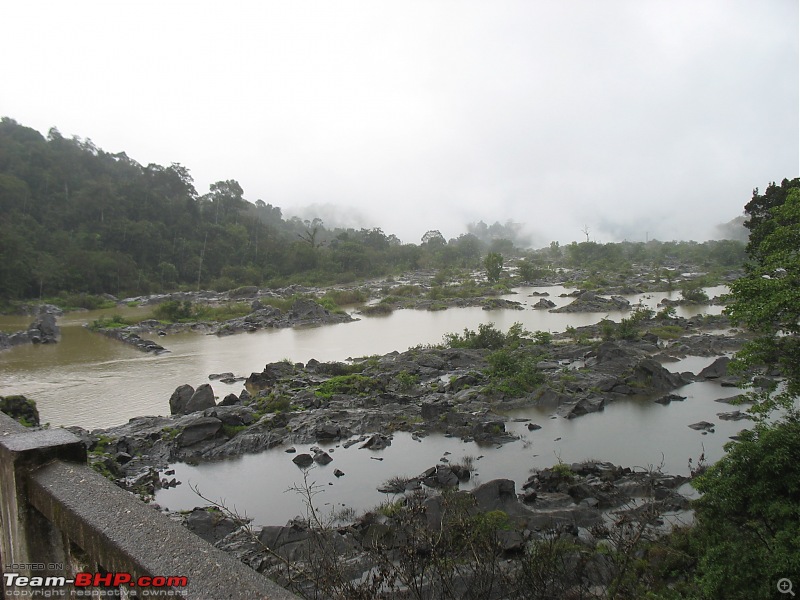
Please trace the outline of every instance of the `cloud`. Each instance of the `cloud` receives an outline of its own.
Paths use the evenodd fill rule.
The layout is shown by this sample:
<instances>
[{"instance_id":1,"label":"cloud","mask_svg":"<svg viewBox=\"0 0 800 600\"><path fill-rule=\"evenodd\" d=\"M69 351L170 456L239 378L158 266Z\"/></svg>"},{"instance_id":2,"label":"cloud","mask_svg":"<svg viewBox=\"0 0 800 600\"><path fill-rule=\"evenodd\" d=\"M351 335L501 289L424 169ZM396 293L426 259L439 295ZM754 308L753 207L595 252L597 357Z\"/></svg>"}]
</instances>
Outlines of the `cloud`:
<instances>
[{"instance_id":1,"label":"cloud","mask_svg":"<svg viewBox=\"0 0 800 600\"><path fill-rule=\"evenodd\" d=\"M543 242L581 240L584 223L606 241L647 235L668 239L709 235L715 224L738 215L755 187L798 174L798 6L792 2L756 3L736 0L608 1L411 2L398 5L360 1L293 3L161 3L145 0L134 5L94 1L67 5L56 2L18 3L7 8L9 27L0 44L5 83L0 113L44 131L55 124L64 134L91 138L102 149L125 153L143 163L181 163L190 169L201 192L217 179L238 179L250 200L261 198L292 213L308 206L336 206L338 214L364 215L356 225L378 226L406 241L416 241L431 227L453 238L476 220L525 222Z\"/></svg>"}]
</instances>

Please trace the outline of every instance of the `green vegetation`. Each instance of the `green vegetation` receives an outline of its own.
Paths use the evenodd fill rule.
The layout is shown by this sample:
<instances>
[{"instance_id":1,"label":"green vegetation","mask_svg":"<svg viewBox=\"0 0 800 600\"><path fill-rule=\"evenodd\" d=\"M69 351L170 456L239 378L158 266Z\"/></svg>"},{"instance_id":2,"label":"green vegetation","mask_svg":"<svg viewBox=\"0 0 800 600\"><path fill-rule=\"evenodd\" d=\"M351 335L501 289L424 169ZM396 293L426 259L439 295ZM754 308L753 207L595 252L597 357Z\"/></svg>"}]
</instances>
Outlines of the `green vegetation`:
<instances>
[{"instance_id":1,"label":"green vegetation","mask_svg":"<svg viewBox=\"0 0 800 600\"><path fill-rule=\"evenodd\" d=\"M335 394L365 395L377 389L378 385L376 381L369 377L356 373L331 377L330 379L320 384L315 394L323 398L329 399Z\"/></svg>"},{"instance_id":2,"label":"green vegetation","mask_svg":"<svg viewBox=\"0 0 800 600\"><path fill-rule=\"evenodd\" d=\"M188 300L184 301L170 300L157 305L152 316L161 321L171 323L202 321L223 321L247 315L251 312L251 307L245 303L239 303L216 306L194 303Z\"/></svg>"},{"instance_id":3,"label":"green vegetation","mask_svg":"<svg viewBox=\"0 0 800 600\"><path fill-rule=\"evenodd\" d=\"M463 335L455 333L449 333L444 335L444 343L446 347L455 348L486 349L496 350L507 346L514 348L518 347L522 341L524 336L529 335L529 332L525 331L520 323L516 323L509 328L508 333L504 333L491 324L479 324L477 332L465 327Z\"/></svg>"},{"instance_id":4,"label":"green vegetation","mask_svg":"<svg viewBox=\"0 0 800 600\"><path fill-rule=\"evenodd\" d=\"M419 375L409 373L404 370L399 372L395 378L395 382L399 391L407 391L411 390L414 386L418 384L419 380Z\"/></svg>"},{"instance_id":5,"label":"green vegetation","mask_svg":"<svg viewBox=\"0 0 800 600\"><path fill-rule=\"evenodd\" d=\"M125 327L133 324L118 314L115 314L110 317L102 317L93 321L89 326L89 329L93 330L102 329L112 329Z\"/></svg>"},{"instance_id":6,"label":"green vegetation","mask_svg":"<svg viewBox=\"0 0 800 600\"><path fill-rule=\"evenodd\" d=\"M504 259L502 255L496 252L490 252L484 260L484 265L486 272L487 281L491 283L497 283L502 275Z\"/></svg>"}]
</instances>

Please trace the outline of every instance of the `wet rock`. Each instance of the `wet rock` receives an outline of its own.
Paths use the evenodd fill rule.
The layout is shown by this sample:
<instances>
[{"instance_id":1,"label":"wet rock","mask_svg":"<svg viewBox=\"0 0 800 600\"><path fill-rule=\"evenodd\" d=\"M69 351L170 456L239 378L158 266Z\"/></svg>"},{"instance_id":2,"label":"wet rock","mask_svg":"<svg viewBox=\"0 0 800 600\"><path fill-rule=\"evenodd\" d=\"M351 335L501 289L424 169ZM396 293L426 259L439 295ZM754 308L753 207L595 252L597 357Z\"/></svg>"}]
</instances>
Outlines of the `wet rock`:
<instances>
[{"instance_id":1,"label":"wet rock","mask_svg":"<svg viewBox=\"0 0 800 600\"><path fill-rule=\"evenodd\" d=\"M195 508L185 516L185 524L188 529L208 542L213 544L222 539L237 529L242 523L224 515L219 509L213 508Z\"/></svg>"},{"instance_id":2,"label":"wet rock","mask_svg":"<svg viewBox=\"0 0 800 600\"><path fill-rule=\"evenodd\" d=\"M598 295L593 292L588 291L582 293L569 305L559 308L550 311L556 313L589 312L602 312L628 310L630 309L630 302L626 299L620 296L613 296L609 299Z\"/></svg>"},{"instance_id":3,"label":"wet rock","mask_svg":"<svg viewBox=\"0 0 800 600\"><path fill-rule=\"evenodd\" d=\"M312 455L307 453L301 453L292 458L292 462L301 468L306 468L310 467L313 463L314 459Z\"/></svg>"},{"instance_id":4,"label":"wet rock","mask_svg":"<svg viewBox=\"0 0 800 600\"><path fill-rule=\"evenodd\" d=\"M535 309L550 309L556 307L556 303L552 301L545 298L542 298L532 306Z\"/></svg>"},{"instance_id":5,"label":"wet rock","mask_svg":"<svg viewBox=\"0 0 800 600\"><path fill-rule=\"evenodd\" d=\"M204 416L219 418L225 425L236 426L244 426L252 424L255 419L255 413L251 408L242 406L224 406L220 405L204 410Z\"/></svg>"},{"instance_id":6,"label":"wet rock","mask_svg":"<svg viewBox=\"0 0 800 600\"><path fill-rule=\"evenodd\" d=\"M421 407L421 415L424 420L429 421L435 421L439 420L441 416L447 413L452 407L449 402L436 399L432 400L423 400Z\"/></svg>"},{"instance_id":7,"label":"wet rock","mask_svg":"<svg viewBox=\"0 0 800 600\"><path fill-rule=\"evenodd\" d=\"M338 478L339 478L345 475L345 473L339 469L335 469L333 474Z\"/></svg>"},{"instance_id":8,"label":"wet rock","mask_svg":"<svg viewBox=\"0 0 800 600\"><path fill-rule=\"evenodd\" d=\"M239 397L232 393L224 397L222 401L219 404L219 406L231 406L238 405L242 402Z\"/></svg>"},{"instance_id":9,"label":"wet rock","mask_svg":"<svg viewBox=\"0 0 800 600\"><path fill-rule=\"evenodd\" d=\"M718 418L722 420L728 421L751 420L753 419L749 414L736 410L737 411L717 413Z\"/></svg>"},{"instance_id":10,"label":"wet rock","mask_svg":"<svg viewBox=\"0 0 800 600\"><path fill-rule=\"evenodd\" d=\"M470 492L475 498L478 508L483 511L503 510L511 504L517 504L517 500L514 481L507 479L495 479L479 486Z\"/></svg>"},{"instance_id":11,"label":"wet rock","mask_svg":"<svg viewBox=\"0 0 800 600\"><path fill-rule=\"evenodd\" d=\"M568 419L603 410L605 406L605 398L598 396L588 398L584 398L564 404L558 408L557 414Z\"/></svg>"},{"instance_id":12,"label":"wet rock","mask_svg":"<svg viewBox=\"0 0 800 600\"><path fill-rule=\"evenodd\" d=\"M219 380L227 378L233 378L234 376L232 372L224 372L226 373L221 373L209 374L208 379L212 381L217 380Z\"/></svg>"},{"instance_id":13,"label":"wet rock","mask_svg":"<svg viewBox=\"0 0 800 600\"><path fill-rule=\"evenodd\" d=\"M675 394L666 394L653 401L660 404L666 405L674 401L682 401L686 399L686 396L682 396Z\"/></svg>"},{"instance_id":14,"label":"wet rock","mask_svg":"<svg viewBox=\"0 0 800 600\"><path fill-rule=\"evenodd\" d=\"M380 434L374 434L367 439L360 447L361 449L382 450L390 445L391 445L391 439L387 437Z\"/></svg>"},{"instance_id":15,"label":"wet rock","mask_svg":"<svg viewBox=\"0 0 800 600\"><path fill-rule=\"evenodd\" d=\"M718 379L728 375L728 365L731 360L728 356L723 356L718 358L710 365L701 370L697 377L704 379Z\"/></svg>"},{"instance_id":16,"label":"wet rock","mask_svg":"<svg viewBox=\"0 0 800 600\"><path fill-rule=\"evenodd\" d=\"M196 389L186 405L183 412L187 414L198 411L204 410L215 406L216 402L213 390L209 384L202 384Z\"/></svg>"},{"instance_id":17,"label":"wet rock","mask_svg":"<svg viewBox=\"0 0 800 600\"><path fill-rule=\"evenodd\" d=\"M186 408L195 391L193 387L187 384L182 385L177 387L169 399L170 413L174 415L186 414Z\"/></svg>"},{"instance_id":18,"label":"wet rock","mask_svg":"<svg viewBox=\"0 0 800 600\"><path fill-rule=\"evenodd\" d=\"M321 465L326 465L333 461L333 458L326 452L321 450L314 453L313 461Z\"/></svg>"},{"instance_id":19,"label":"wet rock","mask_svg":"<svg viewBox=\"0 0 800 600\"><path fill-rule=\"evenodd\" d=\"M176 442L179 447L185 447L192 446L200 442L214 438L219 433L222 428L222 421L216 418L212 417L197 416L186 423L183 429L176 438Z\"/></svg>"},{"instance_id":20,"label":"wet rock","mask_svg":"<svg viewBox=\"0 0 800 600\"><path fill-rule=\"evenodd\" d=\"M315 428L314 433L315 438L320 440L325 439L335 439L341 437L341 428L339 425L332 423L326 423L319 425Z\"/></svg>"},{"instance_id":21,"label":"wet rock","mask_svg":"<svg viewBox=\"0 0 800 600\"><path fill-rule=\"evenodd\" d=\"M700 431L713 432L715 425L711 423L705 421L702 421L689 425L690 428Z\"/></svg>"}]
</instances>

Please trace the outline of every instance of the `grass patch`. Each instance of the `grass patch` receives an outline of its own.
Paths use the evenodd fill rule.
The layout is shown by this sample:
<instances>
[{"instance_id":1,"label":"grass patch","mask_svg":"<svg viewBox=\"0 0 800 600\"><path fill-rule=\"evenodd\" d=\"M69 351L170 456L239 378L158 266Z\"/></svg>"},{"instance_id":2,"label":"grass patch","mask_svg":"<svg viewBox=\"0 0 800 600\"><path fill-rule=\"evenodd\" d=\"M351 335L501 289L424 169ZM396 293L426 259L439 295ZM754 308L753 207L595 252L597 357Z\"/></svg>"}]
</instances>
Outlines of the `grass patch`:
<instances>
[{"instance_id":1,"label":"grass patch","mask_svg":"<svg viewBox=\"0 0 800 600\"><path fill-rule=\"evenodd\" d=\"M329 399L335 394L361 395L362 396L366 395L377 388L375 381L371 378L360 374L351 374L347 375L335 376L320 384L315 393L318 397Z\"/></svg>"}]
</instances>

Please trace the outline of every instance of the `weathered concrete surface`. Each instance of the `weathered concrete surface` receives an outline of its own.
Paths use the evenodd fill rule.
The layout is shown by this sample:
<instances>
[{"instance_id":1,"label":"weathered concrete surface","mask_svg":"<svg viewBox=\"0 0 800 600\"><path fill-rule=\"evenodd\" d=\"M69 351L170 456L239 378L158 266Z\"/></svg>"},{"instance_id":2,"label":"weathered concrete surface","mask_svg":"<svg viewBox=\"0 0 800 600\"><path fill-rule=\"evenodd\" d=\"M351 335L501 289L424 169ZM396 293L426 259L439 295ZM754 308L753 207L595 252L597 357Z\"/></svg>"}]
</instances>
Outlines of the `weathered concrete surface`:
<instances>
[{"instance_id":1,"label":"weathered concrete surface","mask_svg":"<svg viewBox=\"0 0 800 600\"><path fill-rule=\"evenodd\" d=\"M247 567L230 555L215 548L169 518L135 499L132 495L115 486L86 466L56 461L41 468L32 477L30 483L30 502L107 571L127 571L139 576L186 576L189 586L175 590L185 590L188 598L238 598L295 599L295 595Z\"/></svg>"}]
</instances>

